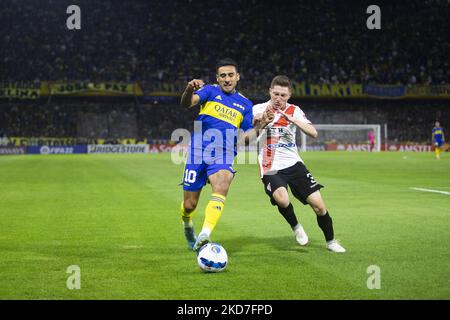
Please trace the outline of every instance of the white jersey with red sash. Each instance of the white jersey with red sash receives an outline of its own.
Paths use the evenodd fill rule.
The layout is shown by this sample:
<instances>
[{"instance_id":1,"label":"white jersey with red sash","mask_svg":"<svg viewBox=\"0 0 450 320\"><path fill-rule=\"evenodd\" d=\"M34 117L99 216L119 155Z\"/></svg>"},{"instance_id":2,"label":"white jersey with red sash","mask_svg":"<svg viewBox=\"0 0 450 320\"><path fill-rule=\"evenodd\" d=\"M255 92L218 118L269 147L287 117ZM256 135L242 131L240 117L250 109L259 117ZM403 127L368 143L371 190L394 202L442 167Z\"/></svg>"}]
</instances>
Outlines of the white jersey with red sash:
<instances>
[{"instance_id":1,"label":"white jersey with red sash","mask_svg":"<svg viewBox=\"0 0 450 320\"><path fill-rule=\"evenodd\" d=\"M299 161L304 163L298 153L296 142L296 125L286 120L280 113L276 111L272 122L267 125L263 133L258 138L258 147L259 151L258 158L261 177L266 174L276 173L275 172L292 166ZM306 117L304 113L298 106L287 103L285 108L281 111L305 123L311 123ZM253 106L253 116L261 115L269 105L269 101L264 103L258 104Z\"/></svg>"}]
</instances>

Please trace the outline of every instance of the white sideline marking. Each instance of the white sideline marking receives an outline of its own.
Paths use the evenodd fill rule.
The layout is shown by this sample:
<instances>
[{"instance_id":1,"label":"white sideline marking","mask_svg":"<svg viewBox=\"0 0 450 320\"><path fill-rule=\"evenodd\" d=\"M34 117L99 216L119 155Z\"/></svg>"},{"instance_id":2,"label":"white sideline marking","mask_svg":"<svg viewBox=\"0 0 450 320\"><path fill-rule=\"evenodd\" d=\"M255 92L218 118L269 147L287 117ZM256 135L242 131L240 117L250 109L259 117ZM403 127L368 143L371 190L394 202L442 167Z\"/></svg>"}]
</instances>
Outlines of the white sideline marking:
<instances>
[{"instance_id":1,"label":"white sideline marking","mask_svg":"<svg viewBox=\"0 0 450 320\"><path fill-rule=\"evenodd\" d=\"M438 190L429 189L419 188L409 188L411 189L419 191L428 192L444 194L446 195L450 195L450 192Z\"/></svg>"}]
</instances>

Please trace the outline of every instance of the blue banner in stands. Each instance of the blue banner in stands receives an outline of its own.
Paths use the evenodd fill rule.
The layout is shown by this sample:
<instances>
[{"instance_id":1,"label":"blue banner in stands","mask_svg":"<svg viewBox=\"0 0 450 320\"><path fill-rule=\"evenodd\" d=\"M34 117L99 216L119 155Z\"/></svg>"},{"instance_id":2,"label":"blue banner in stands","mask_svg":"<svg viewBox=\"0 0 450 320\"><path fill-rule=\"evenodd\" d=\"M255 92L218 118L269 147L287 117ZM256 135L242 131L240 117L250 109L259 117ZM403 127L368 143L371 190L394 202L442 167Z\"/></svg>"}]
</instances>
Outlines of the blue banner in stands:
<instances>
[{"instance_id":1,"label":"blue banner in stands","mask_svg":"<svg viewBox=\"0 0 450 320\"><path fill-rule=\"evenodd\" d=\"M401 98L405 96L406 92L406 88L405 86L387 85L365 85L363 91L363 93L367 95L372 97L389 98Z\"/></svg>"},{"instance_id":2,"label":"blue banner in stands","mask_svg":"<svg viewBox=\"0 0 450 320\"><path fill-rule=\"evenodd\" d=\"M27 153L30 154L74 154L87 153L87 146L85 145L79 145L77 146L28 146L27 149Z\"/></svg>"}]
</instances>

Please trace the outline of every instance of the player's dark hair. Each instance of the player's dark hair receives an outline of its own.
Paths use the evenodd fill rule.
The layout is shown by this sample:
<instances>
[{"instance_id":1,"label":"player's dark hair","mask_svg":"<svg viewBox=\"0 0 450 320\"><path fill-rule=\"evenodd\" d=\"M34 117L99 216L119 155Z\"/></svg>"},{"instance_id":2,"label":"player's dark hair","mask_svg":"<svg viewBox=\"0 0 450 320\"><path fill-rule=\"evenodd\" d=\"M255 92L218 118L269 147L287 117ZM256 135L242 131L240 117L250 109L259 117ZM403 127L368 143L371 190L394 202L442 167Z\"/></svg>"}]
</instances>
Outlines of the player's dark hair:
<instances>
[{"instance_id":1,"label":"player's dark hair","mask_svg":"<svg viewBox=\"0 0 450 320\"><path fill-rule=\"evenodd\" d=\"M271 84L271 88L272 88L276 85L284 87L289 87L287 88L291 89L291 82L289 78L287 76L283 75L278 75L273 78Z\"/></svg>"},{"instance_id":2,"label":"player's dark hair","mask_svg":"<svg viewBox=\"0 0 450 320\"><path fill-rule=\"evenodd\" d=\"M230 65L235 67L237 73L238 71L238 65L233 59L229 58L225 58L220 60L219 60L216 65L216 71L221 67L226 66L230 66Z\"/></svg>"}]
</instances>

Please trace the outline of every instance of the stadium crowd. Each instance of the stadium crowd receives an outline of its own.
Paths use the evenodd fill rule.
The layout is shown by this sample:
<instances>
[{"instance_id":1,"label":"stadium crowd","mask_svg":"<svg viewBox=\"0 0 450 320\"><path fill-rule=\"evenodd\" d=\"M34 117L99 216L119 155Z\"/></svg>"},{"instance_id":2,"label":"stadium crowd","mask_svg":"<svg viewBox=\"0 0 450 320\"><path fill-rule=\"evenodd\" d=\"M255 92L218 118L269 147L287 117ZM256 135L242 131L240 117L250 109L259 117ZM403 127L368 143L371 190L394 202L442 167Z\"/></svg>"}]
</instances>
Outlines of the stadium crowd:
<instances>
[{"instance_id":1,"label":"stadium crowd","mask_svg":"<svg viewBox=\"0 0 450 320\"><path fill-rule=\"evenodd\" d=\"M401 3L392 3L382 8L382 30L371 31L366 28L367 8L356 2L345 2L321 0L311 1L226 1L217 6L205 1L187 0L163 1L77 1L82 13L81 30L69 31L66 27L66 9L71 3L65 0L49 0L44 2L4 0L0 9L0 20L3 26L0 30L1 49L0 54L0 81L47 80L136 81L162 81L172 83L198 77L214 82L212 70L217 57L230 56L240 62L243 83L258 82L266 86L274 74L287 74L296 80L314 83L438 84L450 82L450 62L447 55L450 50L450 6L447 1L418 0Z\"/></svg>"},{"instance_id":2,"label":"stadium crowd","mask_svg":"<svg viewBox=\"0 0 450 320\"><path fill-rule=\"evenodd\" d=\"M198 108L186 109L178 105L164 104L136 104L132 102L95 102L84 100L78 100L56 101L50 104L44 102L1 103L0 107L3 111L0 115L0 136L17 137L52 137L56 138L75 137L81 142L96 139L102 139L107 143L118 143L126 139L131 139L156 143L169 141L172 133L176 129L181 128L189 130L193 130L193 122L198 112ZM306 100L302 101L293 101L301 106L310 120L316 124L373 124L388 125L388 138L390 142L402 142L431 143L431 130L437 118L445 128L450 122L450 112L443 112L441 101L389 101L369 100L335 101L331 103L327 101Z\"/></svg>"},{"instance_id":3,"label":"stadium crowd","mask_svg":"<svg viewBox=\"0 0 450 320\"><path fill-rule=\"evenodd\" d=\"M286 74L293 80L316 84L450 84L450 37L450 5L448 1L418 0L382 6L381 30L368 30L366 26L366 7L356 2L319 0L313 1L283 1L233 0L214 5L210 2L195 0L153 1L76 1L81 9L81 30L69 31L66 26L68 0L48 0L42 3L31 0L3 0L0 9L0 20L3 26L0 30L0 82L45 81L71 80L141 82L143 87L162 84L183 87L192 77L215 83L214 66L217 58L230 56L239 62L242 87L253 92L254 88L265 93L274 74ZM197 109L183 109L174 103L158 103L145 99L105 100L53 98L49 99L0 101L0 136L51 137L75 137L81 141L100 138L111 144L127 138L167 141L175 128L192 129ZM439 101L333 100L307 100L297 101L314 123L363 123L388 124L390 140L430 143L430 130L435 120L439 119L444 127L450 123L449 112L443 112Z\"/></svg>"}]
</instances>

